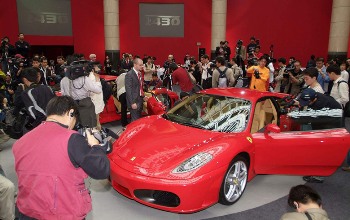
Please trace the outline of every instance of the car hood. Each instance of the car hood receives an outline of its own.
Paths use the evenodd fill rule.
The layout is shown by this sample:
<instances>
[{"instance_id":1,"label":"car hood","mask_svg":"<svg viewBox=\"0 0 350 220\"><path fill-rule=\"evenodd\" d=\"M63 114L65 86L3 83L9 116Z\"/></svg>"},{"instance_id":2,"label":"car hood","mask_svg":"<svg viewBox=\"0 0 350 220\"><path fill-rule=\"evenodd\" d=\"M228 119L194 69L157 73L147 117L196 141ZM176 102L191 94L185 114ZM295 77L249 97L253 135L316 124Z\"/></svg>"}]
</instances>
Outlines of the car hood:
<instances>
[{"instance_id":1,"label":"car hood","mask_svg":"<svg viewBox=\"0 0 350 220\"><path fill-rule=\"evenodd\" d=\"M201 149L213 142L215 137L223 135L222 133L209 131L182 125L169 121L159 116L151 116L146 119L142 119L134 123L130 124L130 126L121 136L115 144L113 154L117 154L124 161L144 169L156 170L162 167L176 166L184 160L193 155Z\"/></svg>"}]
</instances>

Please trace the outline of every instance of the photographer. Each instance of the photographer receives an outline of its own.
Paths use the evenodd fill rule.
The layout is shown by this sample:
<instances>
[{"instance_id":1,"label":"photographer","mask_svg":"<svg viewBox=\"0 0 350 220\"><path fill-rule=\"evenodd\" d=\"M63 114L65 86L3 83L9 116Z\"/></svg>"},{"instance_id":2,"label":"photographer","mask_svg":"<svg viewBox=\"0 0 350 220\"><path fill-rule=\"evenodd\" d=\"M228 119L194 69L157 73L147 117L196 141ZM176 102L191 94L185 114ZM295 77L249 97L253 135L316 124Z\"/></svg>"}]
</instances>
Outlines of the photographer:
<instances>
[{"instance_id":1,"label":"photographer","mask_svg":"<svg viewBox=\"0 0 350 220\"><path fill-rule=\"evenodd\" d=\"M31 132L26 134L13 145L13 152L15 160L15 167L18 178L18 189L17 204L20 214L20 219L84 219L91 210L91 197L89 191L85 186L84 180L89 176L96 179L105 179L109 176L110 166L109 161L106 155L106 145L100 145L98 141L88 129L86 133L86 138L77 132L72 130L75 125L79 113L77 103L70 97L63 96L53 98L48 104L46 109L47 119L40 125ZM54 211L48 210L48 207L54 209Z\"/></svg>"},{"instance_id":2,"label":"photographer","mask_svg":"<svg viewBox=\"0 0 350 220\"><path fill-rule=\"evenodd\" d=\"M203 89L207 89L212 87L212 72L211 67L212 63L209 60L209 56L206 54L204 54L201 58L202 67L201 84Z\"/></svg>"},{"instance_id":3,"label":"photographer","mask_svg":"<svg viewBox=\"0 0 350 220\"><path fill-rule=\"evenodd\" d=\"M95 107L90 97L90 92L97 94L102 93L102 87L100 82L99 84L99 76L95 76L95 81L91 80L88 76L94 69L88 65L89 61L75 61L70 64L70 66L66 68L66 72L67 76L61 81L61 85L62 95L66 95L70 96L75 100L78 105L79 113L79 121L82 127L95 128L97 125L97 120L95 112Z\"/></svg>"},{"instance_id":4,"label":"photographer","mask_svg":"<svg viewBox=\"0 0 350 220\"><path fill-rule=\"evenodd\" d=\"M2 67L2 71L5 73L7 73L9 71L8 66L8 58L15 54L15 50L14 46L9 43L9 39L6 35L1 41L1 44L0 49L2 61L1 63Z\"/></svg>"},{"instance_id":5,"label":"photographer","mask_svg":"<svg viewBox=\"0 0 350 220\"><path fill-rule=\"evenodd\" d=\"M21 97L28 113L32 117L31 128L37 127L46 117L45 110L48 102L55 96L52 91L48 86L39 84L40 78L40 70L37 68L26 68L22 75L22 80L26 88L21 95Z\"/></svg>"},{"instance_id":6,"label":"photographer","mask_svg":"<svg viewBox=\"0 0 350 220\"><path fill-rule=\"evenodd\" d=\"M245 67L244 61L246 60L246 49L244 45L243 47L243 42L242 40L238 40L238 41L236 45L235 55L234 57L236 58L237 64L243 71L244 76L246 72Z\"/></svg>"},{"instance_id":7,"label":"photographer","mask_svg":"<svg viewBox=\"0 0 350 220\"><path fill-rule=\"evenodd\" d=\"M288 79L284 78L284 75L286 67L286 59L283 57L282 57L278 59L278 64L279 68L278 72L274 77L276 84L274 91L274 92L278 92L285 93L285 88L287 80Z\"/></svg>"},{"instance_id":8,"label":"photographer","mask_svg":"<svg viewBox=\"0 0 350 220\"><path fill-rule=\"evenodd\" d=\"M220 56L216 58L216 66L217 68L213 71L212 80L212 88L223 88L232 87L235 82L232 69L225 66L225 58Z\"/></svg>"},{"instance_id":9,"label":"photographer","mask_svg":"<svg viewBox=\"0 0 350 220\"><path fill-rule=\"evenodd\" d=\"M269 69L266 67L267 59L265 56L262 56L259 60L259 65L257 66L251 66L251 67L247 69L247 73L251 76L250 89L254 90L263 91L267 91L267 89L266 84L269 79Z\"/></svg>"},{"instance_id":10,"label":"photographer","mask_svg":"<svg viewBox=\"0 0 350 220\"><path fill-rule=\"evenodd\" d=\"M286 85L286 90L288 94L296 96L296 95L300 93L301 89L302 88L304 84L304 80L303 75L301 68L301 64L300 61L295 61L294 64L294 69L288 69L287 67L287 77L289 78L289 82L287 86Z\"/></svg>"},{"instance_id":11,"label":"photographer","mask_svg":"<svg viewBox=\"0 0 350 220\"><path fill-rule=\"evenodd\" d=\"M314 190L310 187L305 185L298 185L293 187L292 187L289 193L288 200L288 205L292 208L296 210L296 212L287 213L282 216L280 220L305 220L309 219L318 220L329 220L328 216L326 211L322 209L322 201L320 195Z\"/></svg>"}]
</instances>

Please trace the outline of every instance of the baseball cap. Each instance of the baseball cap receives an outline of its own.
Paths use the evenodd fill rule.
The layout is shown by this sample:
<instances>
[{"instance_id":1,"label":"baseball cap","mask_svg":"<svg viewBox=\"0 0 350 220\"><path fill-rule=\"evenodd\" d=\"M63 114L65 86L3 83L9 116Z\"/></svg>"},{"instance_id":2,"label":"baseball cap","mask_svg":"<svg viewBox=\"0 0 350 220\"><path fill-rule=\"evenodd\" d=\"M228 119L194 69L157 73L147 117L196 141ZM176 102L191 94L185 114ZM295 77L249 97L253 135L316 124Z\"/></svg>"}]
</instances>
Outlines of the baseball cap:
<instances>
[{"instance_id":1,"label":"baseball cap","mask_svg":"<svg viewBox=\"0 0 350 220\"><path fill-rule=\"evenodd\" d=\"M24 58L21 54L17 54L16 53L15 58L19 59L17 58L23 59Z\"/></svg>"},{"instance_id":2,"label":"baseball cap","mask_svg":"<svg viewBox=\"0 0 350 220\"><path fill-rule=\"evenodd\" d=\"M308 106L310 101L314 100L317 96L317 95L316 91L310 88L308 88L303 91L298 99L299 102L301 106Z\"/></svg>"}]
</instances>

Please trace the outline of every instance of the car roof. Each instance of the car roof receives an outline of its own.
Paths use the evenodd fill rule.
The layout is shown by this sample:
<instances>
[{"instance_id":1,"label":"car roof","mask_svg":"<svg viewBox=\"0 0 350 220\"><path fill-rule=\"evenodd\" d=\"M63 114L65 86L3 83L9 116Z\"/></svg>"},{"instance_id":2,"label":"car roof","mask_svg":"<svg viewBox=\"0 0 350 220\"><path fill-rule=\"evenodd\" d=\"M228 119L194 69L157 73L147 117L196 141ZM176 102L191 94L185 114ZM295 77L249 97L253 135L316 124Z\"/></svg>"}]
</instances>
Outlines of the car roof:
<instances>
[{"instance_id":1,"label":"car roof","mask_svg":"<svg viewBox=\"0 0 350 220\"><path fill-rule=\"evenodd\" d=\"M255 102L259 99L263 97L272 97L270 96L281 98L286 97L288 94L272 92L264 92L248 89L250 88L210 88L212 89L208 89L200 91L199 93L215 95L230 97L240 98L248 100Z\"/></svg>"}]
</instances>

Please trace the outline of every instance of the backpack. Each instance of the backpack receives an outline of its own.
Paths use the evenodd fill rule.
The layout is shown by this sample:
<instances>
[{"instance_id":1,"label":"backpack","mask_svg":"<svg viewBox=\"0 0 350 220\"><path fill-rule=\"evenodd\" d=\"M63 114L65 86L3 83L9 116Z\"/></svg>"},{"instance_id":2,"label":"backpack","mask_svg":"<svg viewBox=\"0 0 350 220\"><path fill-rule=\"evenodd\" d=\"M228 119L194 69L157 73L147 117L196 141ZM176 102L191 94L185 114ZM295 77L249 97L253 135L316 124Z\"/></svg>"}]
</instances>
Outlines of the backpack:
<instances>
[{"instance_id":1,"label":"backpack","mask_svg":"<svg viewBox=\"0 0 350 220\"><path fill-rule=\"evenodd\" d=\"M350 101L348 101L344 106L342 105L344 112L344 117L350 117ZM343 83L349 84L344 80L339 81L337 82L338 86L338 94L339 92L339 87L340 83L345 82ZM349 96L350 98L350 95Z\"/></svg>"},{"instance_id":2,"label":"backpack","mask_svg":"<svg viewBox=\"0 0 350 220\"><path fill-rule=\"evenodd\" d=\"M221 88L227 88L228 82L226 75L227 74L225 74L228 68L227 67L223 70L225 71L221 71L218 67L217 69L219 73L219 78L218 87Z\"/></svg>"}]
</instances>

